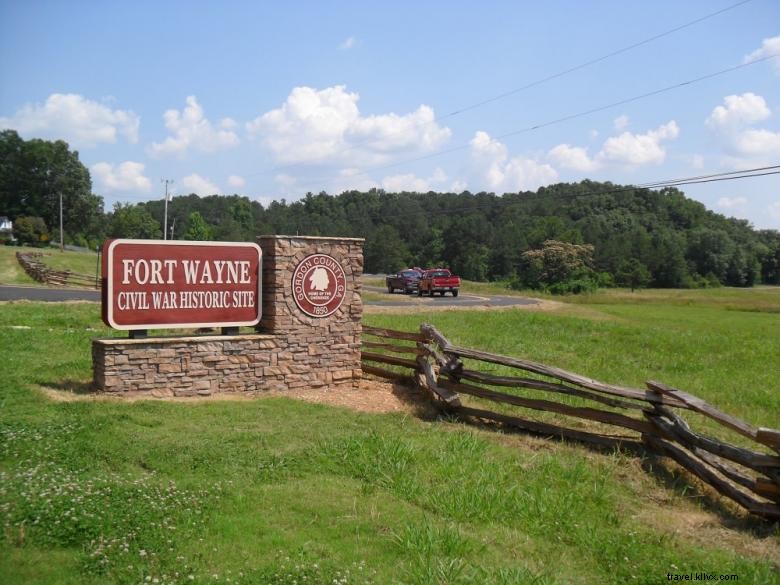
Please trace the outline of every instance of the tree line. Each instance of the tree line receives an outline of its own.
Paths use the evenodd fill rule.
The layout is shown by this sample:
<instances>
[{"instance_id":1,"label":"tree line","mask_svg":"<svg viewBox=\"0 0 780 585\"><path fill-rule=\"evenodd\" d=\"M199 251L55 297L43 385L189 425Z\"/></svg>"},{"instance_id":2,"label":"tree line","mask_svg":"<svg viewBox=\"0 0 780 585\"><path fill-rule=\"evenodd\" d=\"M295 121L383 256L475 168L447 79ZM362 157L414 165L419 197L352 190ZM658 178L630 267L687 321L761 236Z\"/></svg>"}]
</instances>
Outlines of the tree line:
<instances>
[{"instance_id":1,"label":"tree line","mask_svg":"<svg viewBox=\"0 0 780 585\"><path fill-rule=\"evenodd\" d=\"M557 283L567 293L566 283L573 283L573 289L612 285L669 287L750 286L759 283L780 284L780 231L753 229L747 221L717 215L675 188L651 190L587 181L554 185L531 192L510 193L499 196L492 193L389 193L382 190L349 191L333 196L326 193L310 194L296 202L276 201L265 207L242 196L177 197L168 204L169 223L175 222L174 238L252 241L258 234L287 234L365 237L365 271L371 273L393 272L407 266L447 266L468 280L505 280L518 288L548 288ZM133 213L147 217L147 223L159 232L164 202L160 200L139 204Z\"/></svg>"},{"instance_id":2,"label":"tree line","mask_svg":"<svg viewBox=\"0 0 780 585\"><path fill-rule=\"evenodd\" d=\"M194 194L174 198L168 205L169 238L198 240L253 241L259 234L287 234L365 237L365 271L370 273L393 272L405 266L446 266L470 281L504 280L516 288L545 288L560 292L577 292L598 286L612 285L669 287L750 286L759 283L780 284L780 231L753 229L748 222L714 213L673 187L655 190L585 180L577 183L559 183L531 192L505 193L392 193L381 190L347 191L337 195L307 193L299 202L274 201L265 208L258 202L239 195L200 197ZM162 238L163 199L134 204L118 204L105 213L102 198L92 193L89 172L63 141L21 140L13 130L0 133L0 212L14 219L38 217L53 234L58 223L58 193L63 193L65 240L93 248L108 237ZM45 241L51 234L30 236Z\"/></svg>"}]
</instances>

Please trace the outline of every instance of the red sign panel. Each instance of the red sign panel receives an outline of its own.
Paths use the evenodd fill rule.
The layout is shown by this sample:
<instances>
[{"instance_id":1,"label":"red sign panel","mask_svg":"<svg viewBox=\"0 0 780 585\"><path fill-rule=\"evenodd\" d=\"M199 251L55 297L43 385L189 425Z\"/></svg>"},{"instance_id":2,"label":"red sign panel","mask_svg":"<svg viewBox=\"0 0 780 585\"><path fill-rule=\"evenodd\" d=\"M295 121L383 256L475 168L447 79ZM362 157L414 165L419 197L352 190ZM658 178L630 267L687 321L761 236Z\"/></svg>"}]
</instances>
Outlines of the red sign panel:
<instances>
[{"instance_id":1,"label":"red sign panel","mask_svg":"<svg viewBox=\"0 0 780 585\"><path fill-rule=\"evenodd\" d=\"M342 266L337 260L327 254L313 254L303 259L297 266L293 274L292 286L294 299L298 307L306 314L313 317L327 317L336 312L344 300L346 289L346 277Z\"/></svg>"},{"instance_id":2,"label":"red sign panel","mask_svg":"<svg viewBox=\"0 0 780 585\"><path fill-rule=\"evenodd\" d=\"M252 326L259 322L261 315L261 248L252 243L196 242L116 239L104 243L102 264L103 280L103 320L108 326L122 330L160 328Z\"/></svg>"}]
</instances>

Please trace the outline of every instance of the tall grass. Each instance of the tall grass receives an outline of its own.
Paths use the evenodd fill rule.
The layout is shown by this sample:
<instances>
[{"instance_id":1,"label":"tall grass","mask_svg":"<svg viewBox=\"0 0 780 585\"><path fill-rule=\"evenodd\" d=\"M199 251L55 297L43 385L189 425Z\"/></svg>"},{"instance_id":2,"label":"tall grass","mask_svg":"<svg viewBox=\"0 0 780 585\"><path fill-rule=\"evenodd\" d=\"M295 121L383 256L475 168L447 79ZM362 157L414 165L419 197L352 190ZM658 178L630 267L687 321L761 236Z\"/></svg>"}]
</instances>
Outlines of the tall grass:
<instances>
[{"instance_id":1,"label":"tall grass","mask_svg":"<svg viewBox=\"0 0 780 585\"><path fill-rule=\"evenodd\" d=\"M759 425L780 427L780 312L780 295L771 290L756 292L761 307L771 299L765 311L756 311L757 302L750 292L722 291L720 296L701 290L703 302L667 303L666 297L640 296L637 301L622 297L619 302L612 301L613 294L592 299L582 311L578 305L559 314L516 310L475 313L466 318L462 312L437 312L402 315L366 315L366 322L375 326L416 330L423 321L432 323L455 344L538 361L611 383L644 387L645 380L658 380L700 396L723 409Z\"/></svg>"},{"instance_id":2,"label":"tall grass","mask_svg":"<svg viewBox=\"0 0 780 585\"><path fill-rule=\"evenodd\" d=\"M48 266L57 270L69 270L80 274L95 275L97 270L97 254L93 252L81 252L66 250L62 252L58 249L48 248L38 248L7 246L0 246L0 284L37 284L34 280L26 274L16 258L16 252L31 253L43 253L41 261Z\"/></svg>"},{"instance_id":3,"label":"tall grass","mask_svg":"<svg viewBox=\"0 0 780 585\"><path fill-rule=\"evenodd\" d=\"M574 446L499 435L444 420L424 421L400 414L366 414L279 398L245 401L162 402L85 399L53 401L38 388L56 388L62 395L83 392L90 378L90 338L109 334L100 323L96 304L45 305L17 303L0 305L0 347L4 377L0 394L0 572L4 583L177 583L350 583L663 583L668 571L738 574L742 582L771 583L777 579L771 544L737 552L722 535L733 531L722 525L711 531L713 539L680 534L649 521L645 511L704 514L680 492L668 491L653 475L626 473L637 466L632 456L588 452ZM533 346L534 335L544 337L555 327L555 318L462 313L442 316L437 325L459 343L485 348L493 327L498 343L522 330L523 344L501 349L505 354ZM576 349L584 346L592 325L567 316L557 326L562 337L543 344L536 354L563 365L583 365ZM628 316L613 314L614 320L595 322L624 326L623 334L638 343ZM757 524L737 523L743 531L728 538L751 538L746 530L763 529L763 540L778 541ZM606 377L617 381L632 368L614 365ZM393 326L415 328L420 318L394 318ZM626 344L613 344L610 362L619 362ZM370 317L372 324L385 323L382 316ZM612 329L601 330L606 345Z\"/></svg>"}]
</instances>

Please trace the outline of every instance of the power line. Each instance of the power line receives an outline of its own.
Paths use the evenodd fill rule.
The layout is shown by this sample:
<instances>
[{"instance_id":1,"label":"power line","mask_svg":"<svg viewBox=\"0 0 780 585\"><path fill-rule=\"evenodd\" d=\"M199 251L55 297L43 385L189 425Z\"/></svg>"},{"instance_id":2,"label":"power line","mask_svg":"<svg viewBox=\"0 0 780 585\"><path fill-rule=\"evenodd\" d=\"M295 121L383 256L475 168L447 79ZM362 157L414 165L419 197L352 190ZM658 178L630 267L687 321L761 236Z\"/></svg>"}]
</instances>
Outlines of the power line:
<instances>
[{"instance_id":1,"label":"power line","mask_svg":"<svg viewBox=\"0 0 780 585\"><path fill-rule=\"evenodd\" d=\"M747 62L665 87L589 109L525 127L498 135L494 138L498 140L538 130L547 127L644 99L704 81L736 71L779 56L780 52L766 56L757 58ZM470 148L470 142L429 154L405 159L384 165L370 167L360 172L354 173L351 177L367 175L373 171L384 170L412 163L439 157L448 154ZM309 180L302 184L308 184L326 181L334 177L329 177Z\"/></svg>"},{"instance_id":2,"label":"power line","mask_svg":"<svg viewBox=\"0 0 780 585\"><path fill-rule=\"evenodd\" d=\"M773 172L756 173L742 176L724 177L700 180L681 182L675 183L674 186L681 185L689 185L693 184L714 182L734 180L740 179L757 177L771 175L780 174L780 171L771 171ZM665 186L671 186L669 185L662 185Z\"/></svg>"},{"instance_id":3,"label":"power line","mask_svg":"<svg viewBox=\"0 0 780 585\"><path fill-rule=\"evenodd\" d=\"M671 186L676 184L680 184L681 181L693 181L703 179L710 179L716 177L725 177L763 171L770 171L780 168L780 165L775 165L773 166L758 167L752 169L732 171L712 174L689 177L681 179L673 179L661 180L644 184L638 184L635 186L640 188L649 187L647 188L665 185ZM742 177L734 177L738 179Z\"/></svg>"},{"instance_id":4,"label":"power line","mask_svg":"<svg viewBox=\"0 0 780 585\"><path fill-rule=\"evenodd\" d=\"M438 119L443 120L505 98L590 66L675 33L748 3L753 0L744 0L671 29L590 60L548 76L534 81L522 86L458 109Z\"/></svg>"},{"instance_id":5,"label":"power line","mask_svg":"<svg viewBox=\"0 0 780 585\"><path fill-rule=\"evenodd\" d=\"M678 26L587 61L534 81L522 86L483 100L462 107L425 124L431 124L437 123L469 111L543 84L609 59L678 32L753 1L754 0L743 0L717 11L710 13ZM244 176L254 176L279 172L296 165L276 165L268 170L251 173ZM366 139L339 150L336 154L343 154L369 143L373 139ZM397 130L392 134L402 132L405 130Z\"/></svg>"}]
</instances>

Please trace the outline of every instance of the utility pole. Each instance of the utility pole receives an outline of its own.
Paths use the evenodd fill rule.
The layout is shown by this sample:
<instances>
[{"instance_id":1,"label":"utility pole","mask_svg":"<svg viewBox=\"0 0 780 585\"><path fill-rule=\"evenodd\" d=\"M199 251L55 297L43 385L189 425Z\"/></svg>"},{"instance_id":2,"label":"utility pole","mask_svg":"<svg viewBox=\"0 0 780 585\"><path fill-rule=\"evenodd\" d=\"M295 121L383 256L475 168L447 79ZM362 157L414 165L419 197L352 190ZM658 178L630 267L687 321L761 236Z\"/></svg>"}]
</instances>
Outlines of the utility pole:
<instances>
[{"instance_id":1,"label":"utility pole","mask_svg":"<svg viewBox=\"0 0 780 585\"><path fill-rule=\"evenodd\" d=\"M168 194L168 185L174 182L172 179L161 179L161 183L165 183L165 190L164 213L164 223L163 230L164 240L167 240L167 214L169 197Z\"/></svg>"},{"instance_id":2,"label":"utility pole","mask_svg":"<svg viewBox=\"0 0 780 585\"><path fill-rule=\"evenodd\" d=\"M60 248L61 252L65 252L64 251L63 214L62 191L63 190L59 189L59 218L60 244Z\"/></svg>"}]
</instances>

